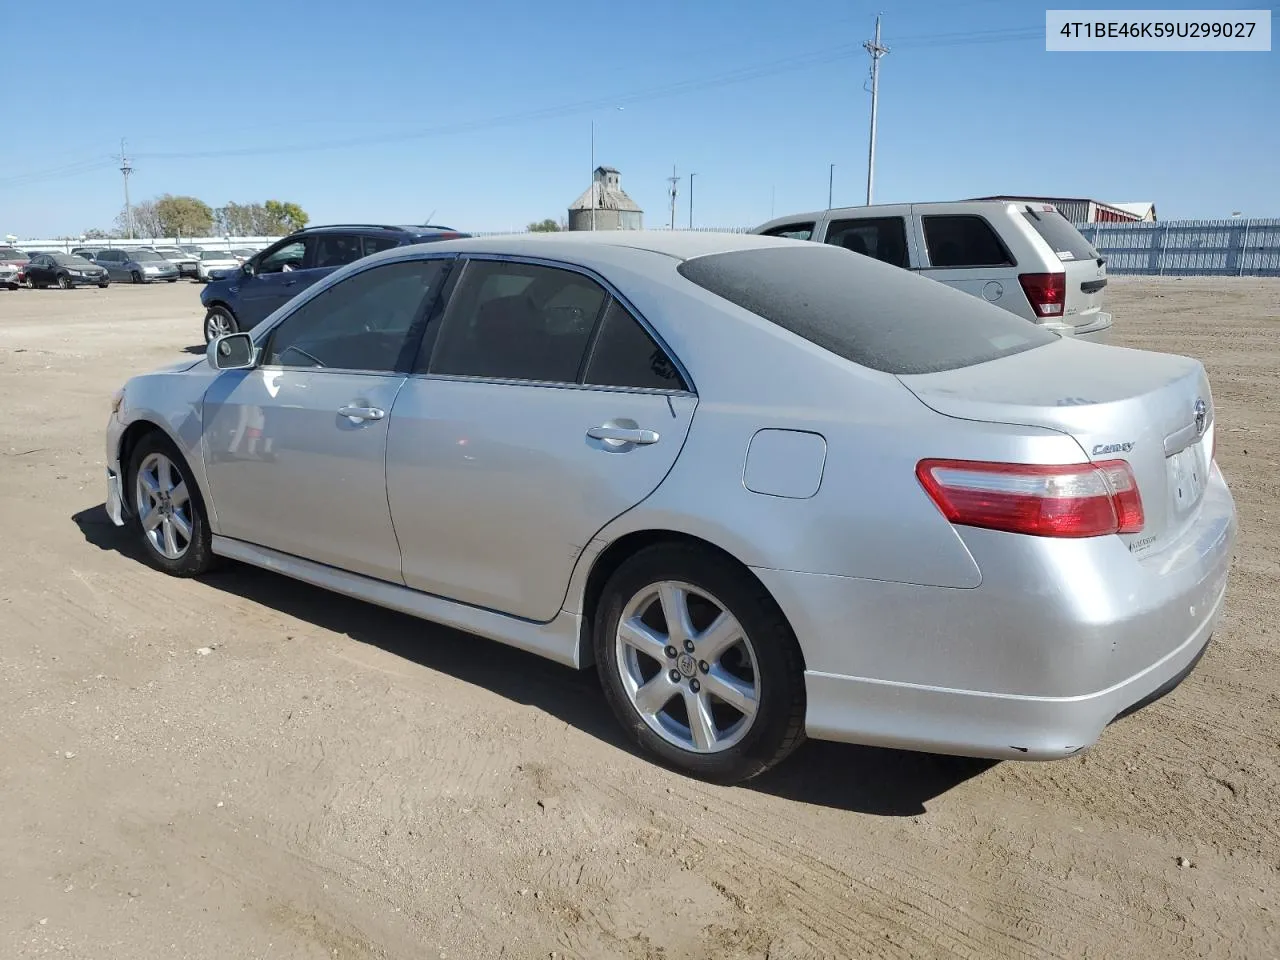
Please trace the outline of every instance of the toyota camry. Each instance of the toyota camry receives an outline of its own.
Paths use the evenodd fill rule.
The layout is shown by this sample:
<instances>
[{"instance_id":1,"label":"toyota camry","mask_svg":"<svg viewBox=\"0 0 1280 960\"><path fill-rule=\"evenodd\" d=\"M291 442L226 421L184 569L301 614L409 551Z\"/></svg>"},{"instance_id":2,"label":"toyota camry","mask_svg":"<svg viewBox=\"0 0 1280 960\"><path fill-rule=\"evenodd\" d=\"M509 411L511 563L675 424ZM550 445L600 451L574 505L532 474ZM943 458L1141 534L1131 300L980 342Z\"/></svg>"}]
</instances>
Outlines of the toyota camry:
<instances>
[{"instance_id":1,"label":"toyota camry","mask_svg":"<svg viewBox=\"0 0 1280 960\"><path fill-rule=\"evenodd\" d=\"M966 294L844 249L773 237L669 232L615 232L473 238L394 248L345 266L277 310L253 331L214 338L204 358L131 379L114 397L106 436L108 513L134 530L150 563L174 576L200 576L224 558L251 564L598 673L607 701L630 736L653 757L694 775L727 783L760 774L808 737L983 757L1044 760L1071 756L1096 741L1110 722L1179 683L1201 657L1222 609L1236 521L1232 497L1214 458L1215 408L1203 366L1194 359L1065 339Z\"/></svg>"}]
</instances>

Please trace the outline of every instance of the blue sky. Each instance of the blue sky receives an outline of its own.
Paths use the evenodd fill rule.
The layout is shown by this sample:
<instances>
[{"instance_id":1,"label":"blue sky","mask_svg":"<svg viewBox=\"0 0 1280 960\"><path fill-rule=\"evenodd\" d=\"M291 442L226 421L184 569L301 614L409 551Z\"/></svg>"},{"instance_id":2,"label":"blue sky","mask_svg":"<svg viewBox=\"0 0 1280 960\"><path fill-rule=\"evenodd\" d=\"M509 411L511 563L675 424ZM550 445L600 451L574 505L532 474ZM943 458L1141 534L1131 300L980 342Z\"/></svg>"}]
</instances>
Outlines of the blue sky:
<instances>
[{"instance_id":1,"label":"blue sky","mask_svg":"<svg viewBox=\"0 0 1280 960\"><path fill-rule=\"evenodd\" d=\"M751 225L780 214L826 206L829 163L835 163L835 204L864 201L869 95L863 91L870 61L859 43L870 36L878 8L885 15L875 200L889 202L1017 193L1156 201L1161 218L1280 215L1280 53L1072 54L1044 52L1044 6L1019 0L718 0L553 0L454 4L407 0L283 0L194 5L129 0L127 17L75 2L57 9L91 28L34 30L5 45L3 66L10 109L0 135L0 235L45 236L110 225L122 206L121 176L110 158L125 136L135 165L131 195L192 194L213 205L273 198L298 201L318 221L438 222L476 231L521 228L531 220L560 216L589 182L591 120L596 122L596 162L615 165L652 226L667 225L666 176L696 172L694 219L701 226ZM688 221L688 179L681 180L677 220ZM201 23L183 11L208 11Z\"/></svg>"}]
</instances>

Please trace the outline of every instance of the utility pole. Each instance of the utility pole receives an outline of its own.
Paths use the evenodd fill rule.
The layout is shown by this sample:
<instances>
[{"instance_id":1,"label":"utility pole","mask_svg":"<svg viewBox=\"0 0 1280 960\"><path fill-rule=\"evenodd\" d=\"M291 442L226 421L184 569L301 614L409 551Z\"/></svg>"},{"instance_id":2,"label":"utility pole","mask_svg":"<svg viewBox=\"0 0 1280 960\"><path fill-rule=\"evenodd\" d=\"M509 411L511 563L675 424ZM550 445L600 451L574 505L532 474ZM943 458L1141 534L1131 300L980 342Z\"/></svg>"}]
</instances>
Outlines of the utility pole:
<instances>
[{"instance_id":1,"label":"utility pole","mask_svg":"<svg viewBox=\"0 0 1280 960\"><path fill-rule=\"evenodd\" d=\"M123 176L126 223L127 234L130 239L134 238L133 222L129 192L129 178L133 171L125 151L125 141L122 137L120 158L121 162L120 170Z\"/></svg>"},{"instance_id":2,"label":"utility pole","mask_svg":"<svg viewBox=\"0 0 1280 960\"><path fill-rule=\"evenodd\" d=\"M881 44L881 15L877 14L874 41L865 41L863 45L872 58L871 75L871 96L872 100L870 122L869 152L867 180L866 205L872 205L876 138L878 97L878 70L880 58L890 50Z\"/></svg>"},{"instance_id":3,"label":"utility pole","mask_svg":"<svg viewBox=\"0 0 1280 960\"><path fill-rule=\"evenodd\" d=\"M697 173L691 173L689 176L690 185L689 198L689 219L688 226L691 231L693 227L694 188L694 179Z\"/></svg>"},{"instance_id":4,"label":"utility pole","mask_svg":"<svg viewBox=\"0 0 1280 960\"><path fill-rule=\"evenodd\" d=\"M679 178L676 171L676 166L674 163L672 175L668 180L670 184L670 214L669 229L674 230L675 213Z\"/></svg>"},{"instance_id":5,"label":"utility pole","mask_svg":"<svg viewBox=\"0 0 1280 960\"><path fill-rule=\"evenodd\" d=\"M829 211L832 207L833 195L833 186L834 166L836 165L832 162L829 166L829 179L828 202L827 208Z\"/></svg>"},{"instance_id":6,"label":"utility pole","mask_svg":"<svg viewBox=\"0 0 1280 960\"><path fill-rule=\"evenodd\" d=\"M589 186L591 197L591 210L590 225L593 232L596 228L596 202L595 179L594 138L594 118L591 122L591 172Z\"/></svg>"}]
</instances>

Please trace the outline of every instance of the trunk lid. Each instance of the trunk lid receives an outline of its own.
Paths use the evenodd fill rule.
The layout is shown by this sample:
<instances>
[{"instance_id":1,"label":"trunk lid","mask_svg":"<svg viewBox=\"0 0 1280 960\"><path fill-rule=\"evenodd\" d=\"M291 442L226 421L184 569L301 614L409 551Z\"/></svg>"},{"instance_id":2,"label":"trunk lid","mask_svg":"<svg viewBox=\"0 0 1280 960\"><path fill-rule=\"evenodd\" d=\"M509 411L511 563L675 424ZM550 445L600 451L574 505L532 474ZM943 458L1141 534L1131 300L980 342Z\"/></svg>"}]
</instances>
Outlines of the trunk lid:
<instances>
[{"instance_id":1,"label":"trunk lid","mask_svg":"<svg viewBox=\"0 0 1280 960\"><path fill-rule=\"evenodd\" d=\"M937 373L898 376L899 380L925 405L943 415L971 421L1043 427L1071 435L1081 447L1084 461L1126 460L1132 468L1141 493L1145 522L1141 532L1122 536L1135 556L1154 553L1173 543L1192 522L1209 474L1214 421L1212 395L1202 363L1190 358L1064 339L1055 343L985 363Z\"/></svg>"}]
</instances>

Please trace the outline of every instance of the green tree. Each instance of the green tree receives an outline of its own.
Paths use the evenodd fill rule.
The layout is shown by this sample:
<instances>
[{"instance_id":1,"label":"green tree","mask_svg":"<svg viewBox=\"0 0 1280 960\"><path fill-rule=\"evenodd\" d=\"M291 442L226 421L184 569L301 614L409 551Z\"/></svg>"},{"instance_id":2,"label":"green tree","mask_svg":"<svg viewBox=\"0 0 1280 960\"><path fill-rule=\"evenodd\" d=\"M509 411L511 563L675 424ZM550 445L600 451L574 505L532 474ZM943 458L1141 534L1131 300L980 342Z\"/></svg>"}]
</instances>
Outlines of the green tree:
<instances>
[{"instance_id":1,"label":"green tree","mask_svg":"<svg viewBox=\"0 0 1280 960\"><path fill-rule=\"evenodd\" d=\"M266 234L288 233L301 229L306 226L310 219L308 215L298 204L286 201L268 200L262 205L265 217L265 226L272 227L262 232Z\"/></svg>"},{"instance_id":2,"label":"green tree","mask_svg":"<svg viewBox=\"0 0 1280 960\"><path fill-rule=\"evenodd\" d=\"M530 232L558 232L562 229L555 219L548 218L541 221L528 224L527 229Z\"/></svg>"},{"instance_id":3,"label":"green tree","mask_svg":"<svg viewBox=\"0 0 1280 960\"><path fill-rule=\"evenodd\" d=\"M165 194L155 202L155 211L160 223L162 235L175 237L184 236L188 237L208 235L213 226L213 212L209 206L195 197Z\"/></svg>"}]
</instances>

